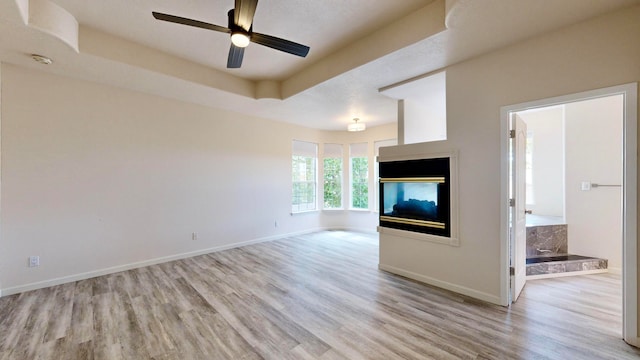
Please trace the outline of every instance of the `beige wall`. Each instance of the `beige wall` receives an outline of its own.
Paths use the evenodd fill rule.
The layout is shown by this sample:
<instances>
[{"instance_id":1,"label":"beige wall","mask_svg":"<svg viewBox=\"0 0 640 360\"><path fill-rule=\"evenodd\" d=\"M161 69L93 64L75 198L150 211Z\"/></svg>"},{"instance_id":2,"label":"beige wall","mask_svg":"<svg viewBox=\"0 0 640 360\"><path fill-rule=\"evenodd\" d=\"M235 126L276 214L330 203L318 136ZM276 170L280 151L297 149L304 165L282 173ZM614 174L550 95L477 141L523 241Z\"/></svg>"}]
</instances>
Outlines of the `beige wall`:
<instances>
[{"instance_id":1,"label":"beige wall","mask_svg":"<svg viewBox=\"0 0 640 360\"><path fill-rule=\"evenodd\" d=\"M404 143L407 144L431 141L437 141L446 139L446 113L445 106L446 102L443 97L426 97L418 97L404 100Z\"/></svg>"},{"instance_id":2,"label":"beige wall","mask_svg":"<svg viewBox=\"0 0 640 360\"><path fill-rule=\"evenodd\" d=\"M602 184L622 184L622 151L623 95L607 97L572 103L565 105L566 137L566 219L568 226L568 253L604 258L609 260L609 269L620 274L622 266L622 187L595 187L588 191L581 191L581 182L585 181Z\"/></svg>"},{"instance_id":3,"label":"beige wall","mask_svg":"<svg viewBox=\"0 0 640 360\"><path fill-rule=\"evenodd\" d=\"M3 64L2 93L4 97L2 109L2 225L0 237L0 284L5 294L166 259L327 227L352 228L375 231L376 215L368 212L339 217L321 212L291 216L291 140L296 139L318 142L370 142L395 136L395 125L375 128L357 134L324 132L213 109L89 82L60 77ZM28 268L26 258L31 255L40 255L41 267ZM198 240L191 240L192 232L198 232Z\"/></svg>"},{"instance_id":4,"label":"beige wall","mask_svg":"<svg viewBox=\"0 0 640 360\"><path fill-rule=\"evenodd\" d=\"M415 240L381 236L381 264L401 266L407 271L428 277L440 286L446 286L489 301L499 302L501 294L501 275L500 271L501 241L500 211L501 161L506 161L501 155L501 132L500 109L504 106L633 82L640 81L640 43L636 40L640 32L640 5L546 34L447 68L447 141L408 145L406 152L423 153L439 152L453 149L459 151L460 247L455 247Z\"/></svg>"},{"instance_id":5,"label":"beige wall","mask_svg":"<svg viewBox=\"0 0 640 360\"><path fill-rule=\"evenodd\" d=\"M2 74L3 68L2 70L2 65L0 62L0 150L1 148L1 134L2 114L2 110L1 112L2 106ZM3 281L2 283L3 275L3 271L4 271L0 265L0 297L2 294L1 295L1 290L3 287ZM0 202L2 197L1 194L1 178L2 180L1 172L2 174L1 167L1 150L0 153ZM2 224L0 220L0 252L1 250L2 252L2 241L1 236ZM1 211L1 205L0 208L0 219L2 214Z\"/></svg>"}]
</instances>

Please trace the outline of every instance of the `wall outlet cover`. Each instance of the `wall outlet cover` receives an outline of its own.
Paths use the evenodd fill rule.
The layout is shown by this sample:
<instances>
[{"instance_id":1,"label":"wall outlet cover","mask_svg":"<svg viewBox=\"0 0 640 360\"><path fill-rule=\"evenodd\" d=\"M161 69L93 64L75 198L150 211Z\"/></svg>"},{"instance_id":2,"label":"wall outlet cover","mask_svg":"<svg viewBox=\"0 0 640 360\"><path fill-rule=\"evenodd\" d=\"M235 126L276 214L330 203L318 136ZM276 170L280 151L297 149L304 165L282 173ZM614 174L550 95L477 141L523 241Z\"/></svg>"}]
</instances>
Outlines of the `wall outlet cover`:
<instances>
[{"instance_id":1,"label":"wall outlet cover","mask_svg":"<svg viewBox=\"0 0 640 360\"><path fill-rule=\"evenodd\" d=\"M29 267L36 267L40 265L39 258L39 256L30 256L28 260L29 260Z\"/></svg>"}]
</instances>

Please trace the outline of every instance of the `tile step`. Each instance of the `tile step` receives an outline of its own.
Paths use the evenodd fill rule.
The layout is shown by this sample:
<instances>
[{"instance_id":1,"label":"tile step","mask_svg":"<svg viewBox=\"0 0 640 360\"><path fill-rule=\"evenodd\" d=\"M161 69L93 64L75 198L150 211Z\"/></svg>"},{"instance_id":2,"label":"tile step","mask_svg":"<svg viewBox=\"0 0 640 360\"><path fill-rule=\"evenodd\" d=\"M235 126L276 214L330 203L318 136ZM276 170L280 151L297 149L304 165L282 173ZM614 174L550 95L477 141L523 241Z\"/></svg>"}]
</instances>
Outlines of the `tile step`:
<instances>
[{"instance_id":1,"label":"tile step","mask_svg":"<svg viewBox=\"0 0 640 360\"><path fill-rule=\"evenodd\" d=\"M600 270L607 269L608 265L608 259L592 258L584 258L582 259L571 260L553 261L541 262L529 264L526 265L526 276L535 275L552 274L579 271Z\"/></svg>"}]
</instances>

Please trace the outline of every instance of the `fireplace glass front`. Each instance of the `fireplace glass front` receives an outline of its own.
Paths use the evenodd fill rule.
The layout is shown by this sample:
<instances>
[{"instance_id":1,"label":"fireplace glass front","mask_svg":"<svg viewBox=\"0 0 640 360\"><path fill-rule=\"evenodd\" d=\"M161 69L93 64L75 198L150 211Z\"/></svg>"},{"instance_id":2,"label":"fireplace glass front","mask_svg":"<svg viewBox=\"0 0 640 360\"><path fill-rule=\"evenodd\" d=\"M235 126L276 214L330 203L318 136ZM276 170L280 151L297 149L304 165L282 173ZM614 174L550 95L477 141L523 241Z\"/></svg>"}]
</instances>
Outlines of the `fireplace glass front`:
<instances>
[{"instance_id":1,"label":"fireplace glass front","mask_svg":"<svg viewBox=\"0 0 640 360\"><path fill-rule=\"evenodd\" d=\"M449 158L444 158L380 163L380 226L443 236L450 236L449 189Z\"/></svg>"}]
</instances>

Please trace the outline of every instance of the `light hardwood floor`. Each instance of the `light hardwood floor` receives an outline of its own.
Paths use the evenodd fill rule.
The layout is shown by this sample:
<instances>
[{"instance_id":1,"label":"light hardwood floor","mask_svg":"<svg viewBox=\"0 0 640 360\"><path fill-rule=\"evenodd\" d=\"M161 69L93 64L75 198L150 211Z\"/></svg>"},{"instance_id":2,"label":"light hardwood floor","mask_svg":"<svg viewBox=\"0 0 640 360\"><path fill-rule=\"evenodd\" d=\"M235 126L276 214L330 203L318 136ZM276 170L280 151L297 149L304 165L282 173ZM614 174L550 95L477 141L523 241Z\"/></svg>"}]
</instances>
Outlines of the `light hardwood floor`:
<instances>
[{"instance_id":1,"label":"light hardwood floor","mask_svg":"<svg viewBox=\"0 0 640 360\"><path fill-rule=\"evenodd\" d=\"M606 274L530 281L516 304L509 308L491 305L377 270L378 250L376 235L331 231L278 240L0 298L0 359L402 359L638 359L640 352L621 341L621 294L619 277Z\"/></svg>"}]
</instances>

